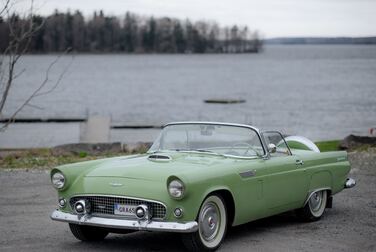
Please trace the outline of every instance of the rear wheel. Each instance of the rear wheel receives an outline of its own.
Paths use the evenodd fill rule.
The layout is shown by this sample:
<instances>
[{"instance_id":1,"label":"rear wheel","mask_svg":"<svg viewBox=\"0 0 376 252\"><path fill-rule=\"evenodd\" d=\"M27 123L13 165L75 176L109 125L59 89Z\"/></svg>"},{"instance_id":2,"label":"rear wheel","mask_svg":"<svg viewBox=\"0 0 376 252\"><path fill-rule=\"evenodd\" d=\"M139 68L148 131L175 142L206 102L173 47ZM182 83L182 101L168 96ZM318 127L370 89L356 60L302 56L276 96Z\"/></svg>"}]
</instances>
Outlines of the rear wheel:
<instances>
[{"instance_id":1,"label":"rear wheel","mask_svg":"<svg viewBox=\"0 0 376 252\"><path fill-rule=\"evenodd\" d=\"M88 226L73 224L70 223L69 226L72 233L78 240L85 241L98 241L102 240L108 235L108 231L104 229L96 227Z\"/></svg>"},{"instance_id":2,"label":"rear wheel","mask_svg":"<svg viewBox=\"0 0 376 252\"><path fill-rule=\"evenodd\" d=\"M220 195L211 195L205 199L200 209L198 217L198 225L199 227L197 232L183 235L183 242L188 249L192 251L212 251L217 249L221 244L225 236L227 229L227 214L226 207L224 201Z\"/></svg>"},{"instance_id":3,"label":"rear wheel","mask_svg":"<svg viewBox=\"0 0 376 252\"><path fill-rule=\"evenodd\" d=\"M314 193L311 195L306 204L303 208L298 210L297 213L298 217L305 221L315 221L320 219L324 212L326 207L327 201L327 192L326 190L322 190Z\"/></svg>"}]
</instances>

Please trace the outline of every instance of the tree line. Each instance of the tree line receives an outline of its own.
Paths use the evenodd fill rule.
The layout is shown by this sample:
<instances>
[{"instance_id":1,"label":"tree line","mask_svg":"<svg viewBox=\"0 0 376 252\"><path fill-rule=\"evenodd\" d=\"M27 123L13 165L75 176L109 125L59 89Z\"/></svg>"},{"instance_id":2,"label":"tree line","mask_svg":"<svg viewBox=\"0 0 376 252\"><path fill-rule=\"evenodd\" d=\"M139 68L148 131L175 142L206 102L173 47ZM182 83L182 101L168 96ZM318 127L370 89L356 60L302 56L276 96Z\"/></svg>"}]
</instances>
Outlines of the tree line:
<instances>
[{"instance_id":1,"label":"tree line","mask_svg":"<svg viewBox=\"0 0 376 252\"><path fill-rule=\"evenodd\" d=\"M182 20L166 17L158 18L141 16L128 12L121 18L114 16L106 16L103 11L95 12L91 18L85 19L80 11L62 13L56 10L53 14L45 17L37 15L32 16L32 24L38 28L32 38L27 53L40 53L63 52L69 48L75 52L106 53L118 52L131 53L237 53L258 52L262 47L257 31L252 31L246 26L220 26L215 22L203 21L193 22L188 19ZM25 26L30 23L27 17L20 17L17 13L6 17L0 16L0 51L4 51L12 40L13 32L21 33ZM10 26L16 27L11 33Z\"/></svg>"}]
</instances>

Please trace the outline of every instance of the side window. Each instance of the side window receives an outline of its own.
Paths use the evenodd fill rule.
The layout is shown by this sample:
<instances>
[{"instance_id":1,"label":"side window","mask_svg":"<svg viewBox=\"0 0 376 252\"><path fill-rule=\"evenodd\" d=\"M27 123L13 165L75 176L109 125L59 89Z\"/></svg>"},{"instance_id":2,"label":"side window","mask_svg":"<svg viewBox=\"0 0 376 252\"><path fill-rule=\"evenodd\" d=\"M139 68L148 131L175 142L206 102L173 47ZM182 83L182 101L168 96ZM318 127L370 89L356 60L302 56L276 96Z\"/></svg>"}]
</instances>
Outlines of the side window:
<instances>
[{"instance_id":1,"label":"side window","mask_svg":"<svg viewBox=\"0 0 376 252\"><path fill-rule=\"evenodd\" d=\"M270 150L269 152L272 157L275 156L286 156L291 155L291 154L290 150L285 141L283 137L280 132L274 131L266 131L268 132L263 132L263 134L266 144L268 148L274 145L275 147L275 152L274 150Z\"/></svg>"}]
</instances>

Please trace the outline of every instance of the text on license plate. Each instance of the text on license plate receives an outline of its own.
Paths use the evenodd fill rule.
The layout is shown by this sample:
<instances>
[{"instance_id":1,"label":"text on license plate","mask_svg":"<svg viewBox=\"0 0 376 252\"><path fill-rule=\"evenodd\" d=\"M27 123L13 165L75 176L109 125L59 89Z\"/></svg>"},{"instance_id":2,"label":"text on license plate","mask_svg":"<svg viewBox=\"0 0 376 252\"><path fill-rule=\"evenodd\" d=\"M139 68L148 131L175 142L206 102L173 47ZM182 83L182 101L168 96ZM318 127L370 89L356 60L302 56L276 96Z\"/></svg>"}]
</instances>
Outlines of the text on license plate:
<instances>
[{"instance_id":1,"label":"text on license plate","mask_svg":"<svg viewBox=\"0 0 376 252\"><path fill-rule=\"evenodd\" d=\"M134 216L135 214L135 210L136 206L135 205L131 205L119 204L115 203L114 208L114 214L117 215Z\"/></svg>"}]
</instances>

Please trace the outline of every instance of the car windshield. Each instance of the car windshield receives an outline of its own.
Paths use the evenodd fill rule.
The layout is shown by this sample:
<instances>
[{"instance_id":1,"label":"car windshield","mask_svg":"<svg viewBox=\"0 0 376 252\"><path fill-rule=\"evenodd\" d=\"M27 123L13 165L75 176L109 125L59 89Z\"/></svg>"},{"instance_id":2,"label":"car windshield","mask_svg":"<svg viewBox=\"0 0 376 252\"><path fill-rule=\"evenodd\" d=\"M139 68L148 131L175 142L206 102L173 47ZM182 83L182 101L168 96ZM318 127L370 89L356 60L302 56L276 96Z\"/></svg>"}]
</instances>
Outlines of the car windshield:
<instances>
[{"instance_id":1,"label":"car windshield","mask_svg":"<svg viewBox=\"0 0 376 252\"><path fill-rule=\"evenodd\" d=\"M261 156L265 154L264 150L257 132L250 128L239 126L215 124L203 124L194 123L190 124L185 123L183 124L174 124L164 127L161 133L148 152L169 151L192 152L204 152L228 156L249 157L254 157Z\"/></svg>"}]
</instances>

